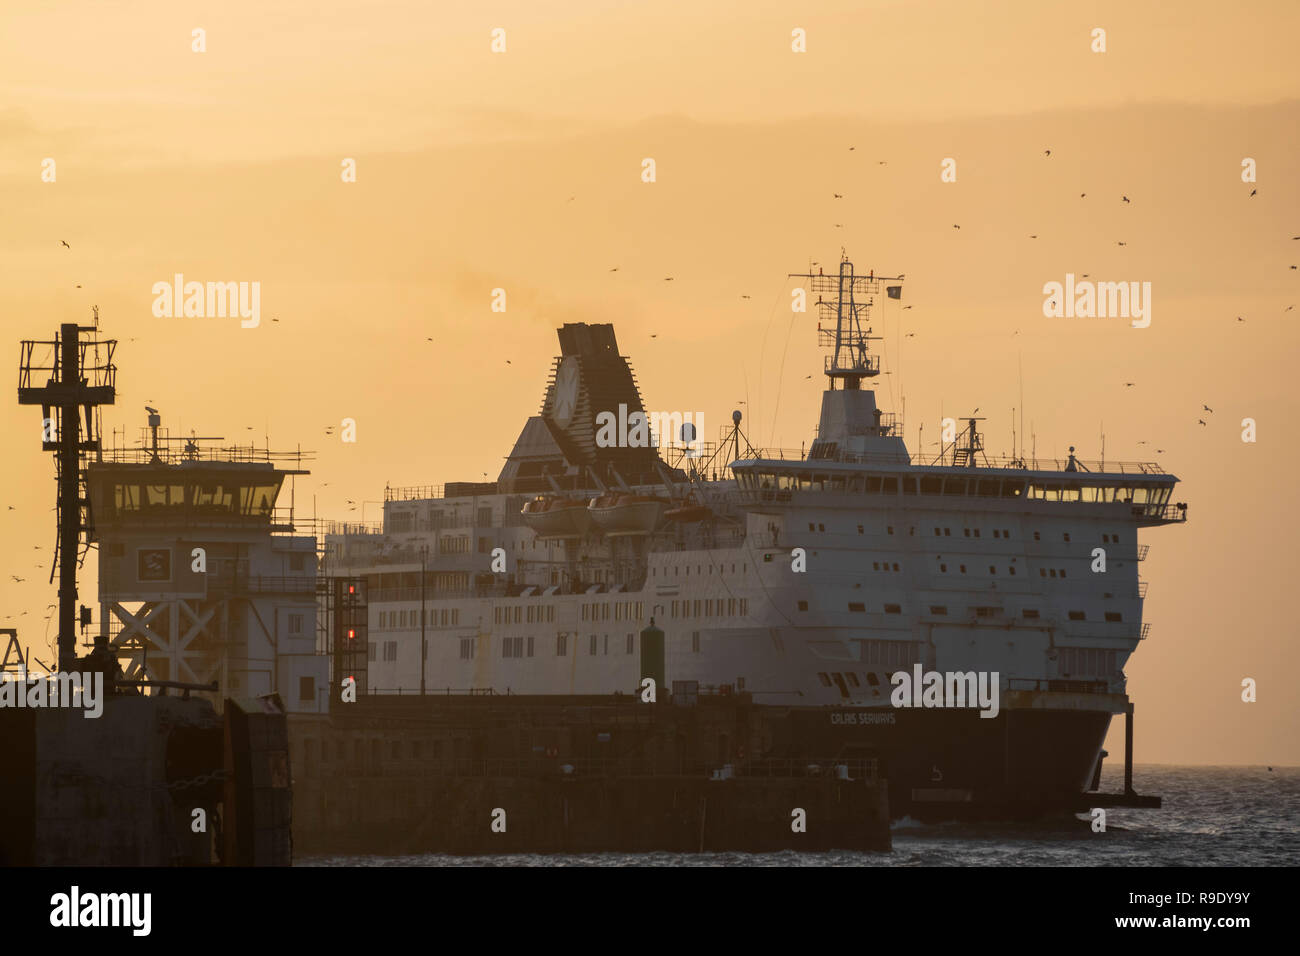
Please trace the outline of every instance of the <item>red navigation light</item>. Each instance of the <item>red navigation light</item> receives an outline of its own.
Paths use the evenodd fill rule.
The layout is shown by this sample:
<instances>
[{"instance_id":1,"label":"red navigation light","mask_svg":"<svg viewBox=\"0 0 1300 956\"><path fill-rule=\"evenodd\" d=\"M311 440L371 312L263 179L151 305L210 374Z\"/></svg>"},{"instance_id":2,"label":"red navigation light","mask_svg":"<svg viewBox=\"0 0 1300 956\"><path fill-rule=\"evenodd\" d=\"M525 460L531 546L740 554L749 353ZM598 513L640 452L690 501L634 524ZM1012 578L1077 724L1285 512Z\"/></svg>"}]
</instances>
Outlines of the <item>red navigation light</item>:
<instances>
[{"instance_id":1,"label":"red navigation light","mask_svg":"<svg viewBox=\"0 0 1300 956\"><path fill-rule=\"evenodd\" d=\"M348 593L351 594L355 594L355 585L350 584L348 587Z\"/></svg>"},{"instance_id":2,"label":"red navigation light","mask_svg":"<svg viewBox=\"0 0 1300 956\"><path fill-rule=\"evenodd\" d=\"M347 635L348 639L355 639L355 629L349 627Z\"/></svg>"}]
</instances>

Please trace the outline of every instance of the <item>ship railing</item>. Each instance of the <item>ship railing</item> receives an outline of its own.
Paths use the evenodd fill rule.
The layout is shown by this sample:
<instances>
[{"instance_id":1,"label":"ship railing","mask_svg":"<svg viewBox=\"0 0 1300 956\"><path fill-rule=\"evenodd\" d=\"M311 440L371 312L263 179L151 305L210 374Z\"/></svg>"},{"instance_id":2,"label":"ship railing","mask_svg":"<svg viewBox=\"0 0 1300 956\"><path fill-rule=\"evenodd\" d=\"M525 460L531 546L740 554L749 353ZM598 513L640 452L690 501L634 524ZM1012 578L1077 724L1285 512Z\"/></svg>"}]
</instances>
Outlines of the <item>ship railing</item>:
<instances>
[{"instance_id":1,"label":"ship railing","mask_svg":"<svg viewBox=\"0 0 1300 956\"><path fill-rule=\"evenodd\" d=\"M1150 622L1142 623L1139 640L1146 640L1149 636L1152 626Z\"/></svg>"},{"instance_id":2,"label":"ship railing","mask_svg":"<svg viewBox=\"0 0 1300 956\"><path fill-rule=\"evenodd\" d=\"M1145 581L1138 581L1138 594L1139 598L1144 599L1147 597L1149 582Z\"/></svg>"},{"instance_id":3,"label":"ship railing","mask_svg":"<svg viewBox=\"0 0 1300 956\"><path fill-rule=\"evenodd\" d=\"M955 465L951 447L939 456L875 453L868 455L839 452L828 459L808 459L809 448L798 449L775 447L758 450L758 457L765 460L793 462L806 462L811 470L827 463L839 463L873 465L911 465L917 467L956 467L977 472L990 469L1045 472L1078 473L1083 480L1099 474L1161 476L1168 473L1156 462L1103 461L1075 459L1077 472L1066 471L1071 460L1055 458L1035 458L978 454L974 466ZM882 424L888 419L882 417Z\"/></svg>"},{"instance_id":4,"label":"ship railing","mask_svg":"<svg viewBox=\"0 0 1300 956\"><path fill-rule=\"evenodd\" d=\"M878 780L878 761L874 758L842 758L836 757L735 759L729 762L716 762L638 758L567 757L538 755L530 757L506 758L459 758L418 761L419 776L506 777L693 777L719 781L741 778L815 778L868 783Z\"/></svg>"},{"instance_id":5,"label":"ship railing","mask_svg":"<svg viewBox=\"0 0 1300 956\"><path fill-rule=\"evenodd\" d=\"M444 498L444 486L440 484L425 485L398 487L385 486L385 502Z\"/></svg>"},{"instance_id":6,"label":"ship railing","mask_svg":"<svg viewBox=\"0 0 1300 956\"><path fill-rule=\"evenodd\" d=\"M1164 523L1179 523L1187 521L1187 509L1185 504L1170 503L1161 505L1149 505L1133 506L1132 511L1133 516L1142 520Z\"/></svg>"},{"instance_id":7,"label":"ship railing","mask_svg":"<svg viewBox=\"0 0 1300 956\"><path fill-rule=\"evenodd\" d=\"M383 522L353 522L322 519L317 522L318 536L345 536L349 537L380 536L384 534Z\"/></svg>"},{"instance_id":8,"label":"ship railing","mask_svg":"<svg viewBox=\"0 0 1300 956\"><path fill-rule=\"evenodd\" d=\"M1146 560L1149 552L1150 546L1149 544L1140 544L1137 549L1137 560L1141 562Z\"/></svg>"},{"instance_id":9,"label":"ship railing","mask_svg":"<svg viewBox=\"0 0 1300 956\"><path fill-rule=\"evenodd\" d=\"M1043 679L1011 677L1008 681L1008 691L1045 691L1100 694L1110 693L1108 681L1104 679L1083 679L1055 678Z\"/></svg>"}]
</instances>

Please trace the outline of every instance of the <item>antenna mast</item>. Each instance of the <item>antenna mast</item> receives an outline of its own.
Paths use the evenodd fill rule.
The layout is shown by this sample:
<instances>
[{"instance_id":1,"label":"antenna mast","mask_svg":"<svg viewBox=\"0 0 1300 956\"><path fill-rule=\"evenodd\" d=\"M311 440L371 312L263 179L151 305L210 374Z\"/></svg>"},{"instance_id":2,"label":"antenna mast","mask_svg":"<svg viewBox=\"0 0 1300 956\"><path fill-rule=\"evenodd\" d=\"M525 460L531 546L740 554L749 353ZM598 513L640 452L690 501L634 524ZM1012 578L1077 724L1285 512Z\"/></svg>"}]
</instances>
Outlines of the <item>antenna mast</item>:
<instances>
[{"instance_id":1,"label":"antenna mast","mask_svg":"<svg viewBox=\"0 0 1300 956\"><path fill-rule=\"evenodd\" d=\"M829 388L835 391L837 380L844 390L858 390L864 378L873 378L881 373L879 356L869 353L869 342L882 337L871 335L870 316L883 281L891 283L884 291L893 298L901 297L901 278L855 275L853 263L846 258L841 258L838 275L825 275L820 268L818 274L790 274L789 278L806 279L809 294L816 293L819 318L818 332L819 346L830 349L832 353L825 358L824 372L830 381ZM833 321L835 330L824 328Z\"/></svg>"}]
</instances>

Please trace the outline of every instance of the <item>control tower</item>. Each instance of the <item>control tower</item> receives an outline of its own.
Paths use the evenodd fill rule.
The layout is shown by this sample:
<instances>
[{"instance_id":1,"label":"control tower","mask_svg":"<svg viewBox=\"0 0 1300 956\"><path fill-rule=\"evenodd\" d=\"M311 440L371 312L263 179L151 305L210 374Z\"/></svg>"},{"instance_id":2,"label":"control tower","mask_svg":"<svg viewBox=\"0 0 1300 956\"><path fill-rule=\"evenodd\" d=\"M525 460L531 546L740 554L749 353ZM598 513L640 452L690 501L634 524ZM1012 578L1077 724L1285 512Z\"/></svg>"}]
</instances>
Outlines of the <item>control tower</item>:
<instances>
[{"instance_id":1,"label":"control tower","mask_svg":"<svg viewBox=\"0 0 1300 956\"><path fill-rule=\"evenodd\" d=\"M90 509L95 518L91 539L99 545L100 637L121 662L128 679L193 685L218 683L213 701L279 693L289 713L323 713L328 710L327 681L329 658L316 652L317 566L315 536L295 534L292 504L279 504L286 478L309 473L300 469L302 454L203 444L221 439L172 439L161 433L161 416L149 407L148 432L137 447L108 449L87 470Z\"/></svg>"}]
</instances>

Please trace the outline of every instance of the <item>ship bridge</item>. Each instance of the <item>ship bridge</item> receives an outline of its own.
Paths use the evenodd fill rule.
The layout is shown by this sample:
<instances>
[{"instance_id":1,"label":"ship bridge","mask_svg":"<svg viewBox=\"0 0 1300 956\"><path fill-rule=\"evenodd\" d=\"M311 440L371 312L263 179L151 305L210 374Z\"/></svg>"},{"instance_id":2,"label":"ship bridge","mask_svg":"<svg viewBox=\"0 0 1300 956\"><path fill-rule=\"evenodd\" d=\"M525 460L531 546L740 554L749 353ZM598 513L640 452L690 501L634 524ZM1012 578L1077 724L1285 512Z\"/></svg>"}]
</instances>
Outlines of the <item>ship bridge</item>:
<instances>
[{"instance_id":1,"label":"ship bridge","mask_svg":"<svg viewBox=\"0 0 1300 956\"><path fill-rule=\"evenodd\" d=\"M735 461L729 466L735 475L742 503L750 510L760 512L798 502L811 503L819 495L864 496L895 498L902 504L939 499L986 500L995 499L1040 503L1048 507L1098 509L1099 514L1110 514L1128 508L1128 516L1142 524L1161 524L1186 521L1186 505L1169 503L1178 479L1153 463L1108 463L1084 463L1071 456L1066 462L1006 460L987 467L922 466L848 460L783 459L761 458Z\"/></svg>"}]
</instances>

